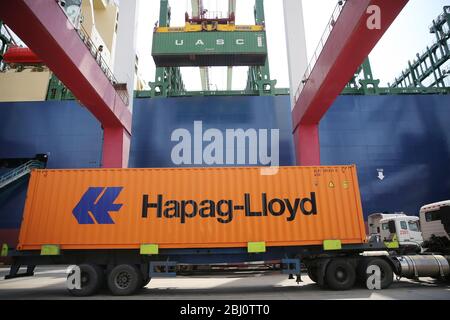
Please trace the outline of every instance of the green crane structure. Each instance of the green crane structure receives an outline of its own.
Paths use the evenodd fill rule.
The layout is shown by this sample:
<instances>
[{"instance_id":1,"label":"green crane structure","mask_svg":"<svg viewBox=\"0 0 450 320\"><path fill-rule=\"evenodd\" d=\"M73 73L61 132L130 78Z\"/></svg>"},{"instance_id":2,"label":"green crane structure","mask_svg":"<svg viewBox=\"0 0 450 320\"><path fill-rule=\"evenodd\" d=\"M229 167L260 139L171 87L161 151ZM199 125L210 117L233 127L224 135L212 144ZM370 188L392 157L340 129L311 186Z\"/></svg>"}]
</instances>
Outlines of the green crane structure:
<instances>
[{"instance_id":1,"label":"green crane structure","mask_svg":"<svg viewBox=\"0 0 450 320\"><path fill-rule=\"evenodd\" d=\"M181 71L179 67L157 67L155 75L155 81L149 83L150 89L150 97L167 97L175 95L181 95L186 92L184 84L182 78ZM160 4L159 27L169 27L171 20L171 10L168 0L160 0Z\"/></svg>"},{"instance_id":2,"label":"green crane structure","mask_svg":"<svg viewBox=\"0 0 450 320\"><path fill-rule=\"evenodd\" d=\"M344 89L343 94L354 95L376 95L399 94L450 94L450 86L446 81L450 71L450 50L449 46L450 32L450 6L445 6L437 19L433 20L432 24L429 32L435 35L435 42L430 46L428 46L424 52L416 54L416 59L412 62L408 60L408 66L394 82L386 87L379 87L380 81L373 78L372 69L368 58L355 73L354 77L350 81Z\"/></svg>"},{"instance_id":3,"label":"green crane structure","mask_svg":"<svg viewBox=\"0 0 450 320\"><path fill-rule=\"evenodd\" d=\"M261 95L275 95L275 88L277 81L271 79L270 74L269 62L267 55L265 63L263 66L253 66L249 67L246 91L257 91ZM265 25L264 0L256 0L254 12L255 20L256 25L266 26Z\"/></svg>"},{"instance_id":4,"label":"green crane structure","mask_svg":"<svg viewBox=\"0 0 450 320\"><path fill-rule=\"evenodd\" d=\"M434 34L436 38L434 43L430 46L426 48L425 52L416 55L416 58L413 62L409 61L408 66L402 73L390 86L392 88L425 87L438 87L442 88L446 87L445 80L450 71L450 65L447 63L450 59L449 41L450 37L450 6L445 6L444 11L437 19L433 20L432 24L430 28L430 33Z\"/></svg>"}]
</instances>

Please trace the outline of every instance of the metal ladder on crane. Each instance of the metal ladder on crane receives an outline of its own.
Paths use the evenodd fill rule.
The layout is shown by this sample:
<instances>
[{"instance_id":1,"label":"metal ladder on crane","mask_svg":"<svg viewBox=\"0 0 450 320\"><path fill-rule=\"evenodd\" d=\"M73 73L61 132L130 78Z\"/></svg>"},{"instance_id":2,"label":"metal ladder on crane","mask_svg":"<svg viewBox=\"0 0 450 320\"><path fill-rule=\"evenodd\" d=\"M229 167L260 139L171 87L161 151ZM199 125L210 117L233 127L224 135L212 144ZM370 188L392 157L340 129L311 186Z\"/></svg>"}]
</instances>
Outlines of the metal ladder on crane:
<instances>
[{"instance_id":1,"label":"metal ladder on crane","mask_svg":"<svg viewBox=\"0 0 450 320\"><path fill-rule=\"evenodd\" d=\"M44 164L40 161L36 160L30 160L22 165L10 171L4 175L0 177L0 189L1 189L16 181L24 176L28 175L34 169L40 169L44 168Z\"/></svg>"}]
</instances>

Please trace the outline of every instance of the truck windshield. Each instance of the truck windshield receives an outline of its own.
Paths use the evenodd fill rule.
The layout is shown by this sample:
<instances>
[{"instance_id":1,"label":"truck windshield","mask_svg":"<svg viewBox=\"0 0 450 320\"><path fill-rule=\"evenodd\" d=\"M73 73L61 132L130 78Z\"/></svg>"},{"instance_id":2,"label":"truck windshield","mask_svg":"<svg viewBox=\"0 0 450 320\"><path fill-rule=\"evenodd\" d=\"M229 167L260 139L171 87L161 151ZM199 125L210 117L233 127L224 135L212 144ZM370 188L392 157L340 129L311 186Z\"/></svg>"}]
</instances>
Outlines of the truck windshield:
<instances>
[{"instance_id":1,"label":"truck windshield","mask_svg":"<svg viewBox=\"0 0 450 320\"><path fill-rule=\"evenodd\" d=\"M402 230L407 230L408 229L407 224L405 221L400 221L400 225Z\"/></svg>"},{"instance_id":2,"label":"truck windshield","mask_svg":"<svg viewBox=\"0 0 450 320\"><path fill-rule=\"evenodd\" d=\"M419 228L417 221L410 221L408 222L409 230L412 231L418 232L420 231Z\"/></svg>"}]
</instances>

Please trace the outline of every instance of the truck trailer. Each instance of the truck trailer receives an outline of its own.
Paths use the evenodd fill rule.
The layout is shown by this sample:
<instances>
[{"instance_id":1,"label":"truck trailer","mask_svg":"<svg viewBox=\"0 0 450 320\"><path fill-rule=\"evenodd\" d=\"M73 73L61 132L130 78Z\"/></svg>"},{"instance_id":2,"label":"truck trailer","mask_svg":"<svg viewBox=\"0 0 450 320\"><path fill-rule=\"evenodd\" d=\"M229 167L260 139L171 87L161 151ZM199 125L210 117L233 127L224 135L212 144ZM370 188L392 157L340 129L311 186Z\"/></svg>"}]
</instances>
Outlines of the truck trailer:
<instances>
[{"instance_id":1,"label":"truck trailer","mask_svg":"<svg viewBox=\"0 0 450 320\"><path fill-rule=\"evenodd\" d=\"M424 275L445 278L449 275L449 258L437 255L419 256L398 256L375 253L398 248L398 241L371 243L367 242L357 175L355 166L332 166L328 167L281 167L274 175L267 175L258 167L235 168L122 169L34 170L31 175L17 248L3 248L2 253L13 259L8 279L21 276L32 276L37 265L76 265L81 274L81 286L68 289L73 295L82 296L92 295L106 285L113 295L130 295L147 284L152 278L176 276L178 272L187 266L262 262L278 267L280 271L301 281L302 266L306 267L309 277L320 286L338 290L348 290L358 283L365 284L374 272L373 265L379 269L380 288L389 288L395 274L412 278ZM421 269L421 261L427 265L426 271ZM20 267L26 267L26 272L20 272Z\"/></svg>"}]
</instances>

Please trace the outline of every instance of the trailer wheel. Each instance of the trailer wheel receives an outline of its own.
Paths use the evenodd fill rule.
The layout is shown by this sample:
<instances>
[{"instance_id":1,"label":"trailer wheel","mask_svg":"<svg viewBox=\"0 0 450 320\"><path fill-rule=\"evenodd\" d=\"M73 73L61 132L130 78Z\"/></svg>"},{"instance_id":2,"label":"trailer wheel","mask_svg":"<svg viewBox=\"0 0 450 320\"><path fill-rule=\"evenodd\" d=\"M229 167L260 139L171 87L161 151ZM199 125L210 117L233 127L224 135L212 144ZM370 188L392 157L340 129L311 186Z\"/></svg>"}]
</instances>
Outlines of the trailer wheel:
<instances>
[{"instance_id":1,"label":"trailer wheel","mask_svg":"<svg viewBox=\"0 0 450 320\"><path fill-rule=\"evenodd\" d=\"M150 283L151 279L150 275L149 274L149 264L147 263L139 266L140 268L141 273L142 277L142 281L141 288L144 288Z\"/></svg>"},{"instance_id":2,"label":"trailer wheel","mask_svg":"<svg viewBox=\"0 0 450 320\"><path fill-rule=\"evenodd\" d=\"M307 270L308 277L315 283L319 282L318 281L317 267L316 269L316 267L308 267Z\"/></svg>"},{"instance_id":3,"label":"trailer wheel","mask_svg":"<svg viewBox=\"0 0 450 320\"><path fill-rule=\"evenodd\" d=\"M344 259L333 259L329 264L326 271L326 280L327 284L331 289L336 290L348 290L352 288L355 282L356 278L356 273L354 268L349 262Z\"/></svg>"},{"instance_id":4,"label":"trailer wheel","mask_svg":"<svg viewBox=\"0 0 450 320\"><path fill-rule=\"evenodd\" d=\"M115 295L122 296L131 295L141 288L143 283L142 274L140 270L134 265L123 264L115 267L109 272L107 280L108 287L112 294Z\"/></svg>"},{"instance_id":5,"label":"trailer wheel","mask_svg":"<svg viewBox=\"0 0 450 320\"><path fill-rule=\"evenodd\" d=\"M141 288L144 288L150 283L151 279L151 278L147 276L147 278L143 278L143 280Z\"/></svg>"},{"instance_id":6,"label":"trailer wheel","mask_svg":"<svg viewBox=\"0 0 450 320\"><path fill-rule=\"evenodd\" d=\"M363 271L361 275L361 278L363 286L367 288L367 280L370 275L367 275L367 268L372 265L378 266L379 267L381 272L381 276L380 283L381 289L386 289L393 283L394 279L394 274L392 268L388 262L383 259L377 258L373 259L371 259L363 263Z\"/></svg>"},{"instance_id":7,"label":"trailer wheel","mask_svg":"<svg viewBox=\"0 0 450 320\"><path fill-rule=\"evenodd\" d=\"M97 293L105 282L104 271L100 266L96 265L87 264L79 265L81 273L81 289L68 289L69 293L74 296L83 297L90 296Z\"/></svg>"}]
</instances>

